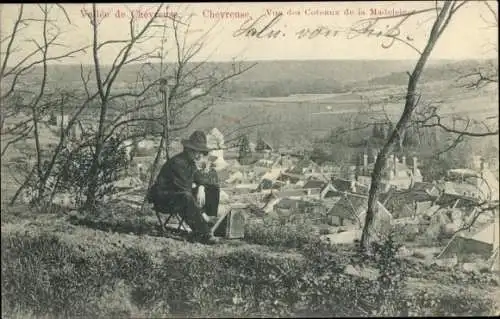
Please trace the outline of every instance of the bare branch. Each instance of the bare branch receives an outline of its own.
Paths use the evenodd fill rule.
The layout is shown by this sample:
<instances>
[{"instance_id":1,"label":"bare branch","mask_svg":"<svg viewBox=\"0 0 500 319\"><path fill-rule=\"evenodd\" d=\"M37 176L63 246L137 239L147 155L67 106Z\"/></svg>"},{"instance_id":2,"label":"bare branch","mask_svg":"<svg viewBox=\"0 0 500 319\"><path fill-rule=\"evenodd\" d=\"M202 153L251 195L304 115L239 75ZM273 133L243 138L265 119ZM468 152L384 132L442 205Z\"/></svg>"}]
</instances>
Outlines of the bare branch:
<instances>
[{"instance_id":1,"label":"bare branch","mask_svg":"<svg viewBox=\"0 0 500 319\"><path fill-rule=\"evenodd\" d=\"M106 84L107 86L105 95L106 99L110 95L112 85L117 76L127 59L130 52L134 45L146 32L157 16L163 5L164 4L160 4L156 10L154 16L147 21L143 28L139 31L137 35L133 35L133 24L134 18L132 17L130 21L131 37L130 43L126 45L120 62L116 66L115 68L111 70L106 79Z\"/></svg>"},{"instance_id":2,"label":"bare branch","mask_svg":"<svg viewBox=\"0 0 500 319\"><path fill-rule=\"evenodd\" d=\"M212 106L207 106L202 108L197 112L183 125L173 128L170 129L172 132L177 131L184 129L185 129L191 125L199 116L211 107Z\"/></svg>"},{"instance_id":3,"label":"bare branch","mask_svg":"<svg viewBox=\"0 0 500 319\"><path fill-rule=\"evenodd\" d=\"M4 78L5 70L10 54L11 48L17 34L19 27L20 24L22 20L24 5L22 4L21 3L18 16L15 22L14 23L12 34L10 38L9 42L7 46L5 56L2 65L0 73L0 78L2 79Z\"/></svg>"},{"instance_id":4,"label":"bare branch","mask_svg":"<svg viewBox=\"0 0 500 319\"><path fill-rule=\"evenodd\" d=\"M462 87L469 88L480 88L492 83L498 83L498 73L493 74L489 75L485 75L481 70L482 69L479 69L475 72L473 72L460 76L459 79L463 79L468 80L470 79L471 82L466 83L462 85Z\"/></svg>"},{"instance_id":5,"label":"bare branch","mask_svg":"<svg viewBox=\"0 0 500 319\"><path fill-rule=\"evenodd\" d=\"M487 128L487 132L472 132L467 130L471 121L469 118L467 121L466 128L461 130L455 129L442 124L442 119L436 112L436 108L431 108L431 114L421 119L414 120L415 124L419 127L423 128L438 127L443 130L449 133L453 133L465 136L476 137L481 137L498 135L499 133L498 129L492 130L488 127L484 121L480 123Z\"/></svg>"},{"instance_id":6,"label":"bare branch","mask_svg":"<svg viewBox=\"0 0 500 319\"><path fill-rule=\"evenodd\" d=\"M59 9L62 10L66 18L68 23L71 24L71 19L70 19L68 14L65 8L64 8L62 4L56 4L56 7L57 5Z\"/></svg>"},{"instance_id":7,"label":"bare branch","mask_svg":"<svg viewBox=\"0 0 500 319\"><path fill-rule=\"evenodd\" d=\"M10 140L5 143L1 143L3 144L2 147L1 157L3 157L10 146L22 140L25 140L31 133L33 129L33 126L30 126L21 133L16 136L13 140Z\"/></svg>"}]
</instances>

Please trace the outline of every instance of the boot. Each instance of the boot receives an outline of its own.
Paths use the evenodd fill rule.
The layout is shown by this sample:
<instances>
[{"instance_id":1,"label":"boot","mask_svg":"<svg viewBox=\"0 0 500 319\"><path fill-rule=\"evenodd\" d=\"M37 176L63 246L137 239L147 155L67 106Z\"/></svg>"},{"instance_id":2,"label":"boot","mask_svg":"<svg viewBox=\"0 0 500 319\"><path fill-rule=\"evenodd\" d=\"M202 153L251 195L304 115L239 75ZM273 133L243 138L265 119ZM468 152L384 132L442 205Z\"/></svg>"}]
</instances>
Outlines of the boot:
<instances>
[{"instance_id":1,"label":"boot","mask_svg":"<svg viewBox=\"0 0 500 319\"><path fill-rule=\"evenodd\" d=\"M207 234L202 237L199 242L204 244L211 245L217 244L220 242L220 238L216 237L212 234Z\"/></svg>"},{"instance_id":2,"label":"boot","mask_svg":"<svg viewBox=\"0 0 500 319\"><path fill-rule=\"evenodd\" d=\"M210 216L207 222L208 224L211 228L215 225L218 220L218 217L216 216Z\"/></svg>"}]
</instances>

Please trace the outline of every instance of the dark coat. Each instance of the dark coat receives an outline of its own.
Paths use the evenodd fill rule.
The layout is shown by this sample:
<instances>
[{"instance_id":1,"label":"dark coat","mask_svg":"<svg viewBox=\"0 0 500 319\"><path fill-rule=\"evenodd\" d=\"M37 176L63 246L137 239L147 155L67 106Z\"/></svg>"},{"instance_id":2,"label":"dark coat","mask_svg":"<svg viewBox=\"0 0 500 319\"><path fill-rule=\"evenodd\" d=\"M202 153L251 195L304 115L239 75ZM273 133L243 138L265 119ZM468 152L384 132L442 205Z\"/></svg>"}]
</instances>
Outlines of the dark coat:
<instances>
[{"instance_id":1,"label":"dark coat","mask_svg":"<svg viewBox=\"0 0 500 319\"><path fill-rule=\"evenodd\" d=\"M188 156L186 152L182 152L169 159L162 167L153 186L149 192L148 197L148 202L157 202L156 198L166 198L169 194L184 193L193 193L193 184L207 186L217 184L217 175L215 171L211 169L210 173L204 173L197 168L195 163Z\"/></svg>"}]
</instances>

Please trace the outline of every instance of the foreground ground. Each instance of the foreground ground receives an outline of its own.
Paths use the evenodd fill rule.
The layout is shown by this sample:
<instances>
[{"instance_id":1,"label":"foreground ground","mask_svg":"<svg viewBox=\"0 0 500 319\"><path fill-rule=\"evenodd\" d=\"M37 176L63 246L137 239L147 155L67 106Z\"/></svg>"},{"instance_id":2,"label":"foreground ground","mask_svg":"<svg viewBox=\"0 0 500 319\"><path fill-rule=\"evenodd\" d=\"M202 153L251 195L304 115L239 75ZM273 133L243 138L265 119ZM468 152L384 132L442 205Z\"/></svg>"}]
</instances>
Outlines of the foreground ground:
<instances>
[{"instance_id":1,"label":"foreground ground","mask_svg":"<svg viewBox=\"0 0 500 319\"><path fill-rule=\"evenodd\" d=\"M29 209L20 207L9 211L2 210L2 317L59 316L65 317L80 315L104 317L197 316L279 316L314 315L320 316L373 315L477 315L494 313L499 293L499 278L489 272L455 270L396 256L388 243L381 248L376 258L367 259L357 254L353 246L334 247L322 244L308 233L306 226L273 224L269 221L257 223L250 219L244 240L232 240L216 246L209 246L161 237L157 233L153 216L121 211L99 217L59 211L34 215Z\"/></svg>"}]
</instances>

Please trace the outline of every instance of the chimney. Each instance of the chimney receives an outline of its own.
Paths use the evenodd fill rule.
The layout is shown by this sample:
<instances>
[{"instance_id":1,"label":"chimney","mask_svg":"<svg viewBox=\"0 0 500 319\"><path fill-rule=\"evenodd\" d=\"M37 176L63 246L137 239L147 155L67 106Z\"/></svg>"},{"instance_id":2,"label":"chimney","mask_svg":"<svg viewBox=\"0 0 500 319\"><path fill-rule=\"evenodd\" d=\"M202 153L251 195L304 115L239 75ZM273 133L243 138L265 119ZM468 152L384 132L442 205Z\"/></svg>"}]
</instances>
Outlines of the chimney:
<instances>
[{"instance_id":1,"label":"chimney","mask_svg":"<svg viewBox=\"0 0 500 319\"><path fill-rule=\"evenodd\" d=\"M484 158L481 158L480 163L480 173L481 179L484 178L484 172L487 167L487 164Z\"/></svg>"},{"instance_id":2,"label":"chimney","mask_svg":"<svg viewBox=\"0 0 500 319\"><path fill-rule=\"evenodd\" d=\"M394 154L391 154L390 157L390 164L389 164L392 169L392 172L393 176L396 176L396 170L397 156L396 158Z\"/></svg>"},{"instance_id":3,"label":"chimney","mask_svg":"<svg viewBox=\"0 0 500 319\"><path fill-rule=\"evenodd\" d=\"M482 169L481 168L481 157L477 155L475 155L472 157L473 163L472 162L473 166L473 169L478 170Z\"/></svg>"},{"instance_id":4,"label":"chimney","mask_svg":"<svg viewBox=\"0 0 500 319\"><path fill-rule=\"evenodd\" d=\"M415 177L417 170L418 163L417 161L417 157L413 157L413 174Z\"/></svg>"},{"instance_id":5,"label":"chimney","mask_svg":"<svg viewBox=\"0 0 500 319\"><path fill-rule=\"evenodd\" d=\"M366 170L368 166L368 155L365 153L364 152L363 159L363 168Z\"/></svg>"},{"instance_id":6,"label":"chimney","mask_svg":"<svg viewBox=\"0 0 500 319\"><path fill-rule=\"evenodd\" d=\"M348 178L349 180L354 181L356 180L355 167L350 167L349 169L349 173Z\"/></svg>"}]
</instances>

